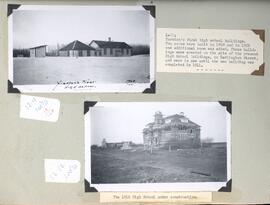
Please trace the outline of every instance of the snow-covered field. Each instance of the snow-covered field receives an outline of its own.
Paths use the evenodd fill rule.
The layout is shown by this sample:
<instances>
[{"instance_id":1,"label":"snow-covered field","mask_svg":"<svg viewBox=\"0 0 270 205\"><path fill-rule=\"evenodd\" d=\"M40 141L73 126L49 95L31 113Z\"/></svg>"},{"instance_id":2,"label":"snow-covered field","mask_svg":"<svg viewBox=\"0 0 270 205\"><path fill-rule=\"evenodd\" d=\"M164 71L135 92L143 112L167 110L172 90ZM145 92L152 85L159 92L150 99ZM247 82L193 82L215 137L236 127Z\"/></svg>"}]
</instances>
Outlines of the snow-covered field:
<instances>
[{"instance_id":1,"label":"snow-covered field","mask_svg":"<svg viewBox=\"0 0 270 205\"><path fill-rule=\"evenodd\" d=\"M130 80L137 83L145 83L149 82L150 69L149 68L149 56L145 55L139 55L141 56L121 57L80 57L76 58L72 57L56 57L34 58L14 58L13 71L13 77L14 75L13 84L16 85L45 84L55 84L59 81L80 81L87 80L94 81L97 83L124 83Z\"/></svg>"}]
</instances>

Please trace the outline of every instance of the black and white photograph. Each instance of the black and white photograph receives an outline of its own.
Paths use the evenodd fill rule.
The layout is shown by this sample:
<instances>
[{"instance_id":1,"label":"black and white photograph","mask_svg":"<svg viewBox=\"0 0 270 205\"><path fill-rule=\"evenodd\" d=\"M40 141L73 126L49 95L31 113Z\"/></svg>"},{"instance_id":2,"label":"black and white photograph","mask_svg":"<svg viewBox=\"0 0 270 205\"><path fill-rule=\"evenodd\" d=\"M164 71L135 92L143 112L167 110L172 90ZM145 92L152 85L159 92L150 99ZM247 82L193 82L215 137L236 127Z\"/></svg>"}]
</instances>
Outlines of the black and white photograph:
<instances>
[{"instance_id":1,"label":"black and white photograph","mask_svg":"<svg viewBox=\"0 0 270 205\"><path fill-rule=\"evenodd\" d=\"M99 191L217 191L223 187L231 178L230 150L231 120L231 108L226 103L214 102L99 102L95 103L91 102L86 108L85 121L85 169L86 179L90 186Z\"/></svg>"},{"instance_id":2,"label":"black and white photograph","mask_svg":"<svg viewBox=\"0 0 270 205\"><path fill-rule=\"evenodd\" d=\"M149 92L155 93L153 86L155 81L154 72L154 50L155 38L154 34L155 10L155 6L63 6L33 5L20 5L13 9L8 19L9 23L9 80L12 84L13 88L17 88L21 92L143 92L147 89L152 89Z\"/></svg>"}]
</instances>

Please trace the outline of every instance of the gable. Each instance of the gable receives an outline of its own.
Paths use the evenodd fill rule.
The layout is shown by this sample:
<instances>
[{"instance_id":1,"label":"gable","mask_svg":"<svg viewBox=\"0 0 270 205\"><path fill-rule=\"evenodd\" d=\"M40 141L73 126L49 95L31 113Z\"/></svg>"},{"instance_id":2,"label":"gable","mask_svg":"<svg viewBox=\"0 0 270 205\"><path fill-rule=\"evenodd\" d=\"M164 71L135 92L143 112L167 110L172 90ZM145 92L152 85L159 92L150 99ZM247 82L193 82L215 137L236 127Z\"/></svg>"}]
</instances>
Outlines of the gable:
<instances>
[{"instance_id":1,"label":"gable","mask_svg":"<svg viewBox=\"0 0 270 205\"><path fill-rule=\"evenodd\" d=\"M75 50L94 50L93 48L77 40L74 41L70 43L66 46L60 49L60 51L64 51Z\"/></svg>"},{"instance_id":2,"label":"gable","mask_svg":"<svg viewBox=\"0 0 270 205\"><path fill-rule=\"evenodd\" d=\"M99 45L94 41L93 41L88 45L96 49L97 48L99 48Z\"/></svg>"}]
</instances>

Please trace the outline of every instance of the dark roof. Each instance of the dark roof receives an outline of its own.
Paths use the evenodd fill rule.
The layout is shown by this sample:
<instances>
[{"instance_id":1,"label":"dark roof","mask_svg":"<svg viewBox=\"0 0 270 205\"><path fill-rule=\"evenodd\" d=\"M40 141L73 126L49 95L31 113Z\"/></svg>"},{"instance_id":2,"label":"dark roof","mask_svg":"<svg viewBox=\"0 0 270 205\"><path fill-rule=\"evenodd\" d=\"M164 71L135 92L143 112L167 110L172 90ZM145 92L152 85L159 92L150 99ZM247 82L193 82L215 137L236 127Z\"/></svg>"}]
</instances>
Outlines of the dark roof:
<instances>
[{"instance_id":1,"label":"dark roof","mask_svg":"<svg viewBox=\"0 0 270 205\"><path fill-rule=\"evenodd\" d=\"M93 50L95 49L77 40L74 41L70 43L66 46L60 49L60 51L64 51L75 50Z\"/></svg>"},{"instance_id":2,"label":"dark roof","mask_svg":"<svg viewBox=\"0 0 270 205\"><path fill-rule=\"evenodd\" d=\"M131 46L124 42L110 41L104 41L94 40L88 45L90 45L94 42L101 48L132 48Z\"/></svg>"},{"instance_id":3,"label":"dark roof","mask_svg":"<svg viewBox=\"0 0 270 205\"><path fill-rule=\"evenodd\" d=\"M185 117L185 116L177 114L173 114L175 115L171 115L164 118L164 119L179 118L184 118L188 120L188 123L192 124L199 127L201 126L197 124Z\"/></svg>"},{"instance_id":4,"label":"dark roof","mask_svg":"<svg viewBox=\"0 0 270 205\"><path fill-rule=\"evenodd\" d=\"M32 47L29 49L34 49L44 47L48 46L46 45L39 45L41 46Z\"/></svg>"},{"instance_id":5,"label":"dark roof","mask_svg":"<svg viewBox=\"0 0 270 205\"><path fill-rule=\"evenodd\" d=\"M184 117L184 116L177 114L173 114L175 115L169 115L171 116L164 117L164 119L168 119L177 117L180 118Z\"/></svg>"}]
</instances>

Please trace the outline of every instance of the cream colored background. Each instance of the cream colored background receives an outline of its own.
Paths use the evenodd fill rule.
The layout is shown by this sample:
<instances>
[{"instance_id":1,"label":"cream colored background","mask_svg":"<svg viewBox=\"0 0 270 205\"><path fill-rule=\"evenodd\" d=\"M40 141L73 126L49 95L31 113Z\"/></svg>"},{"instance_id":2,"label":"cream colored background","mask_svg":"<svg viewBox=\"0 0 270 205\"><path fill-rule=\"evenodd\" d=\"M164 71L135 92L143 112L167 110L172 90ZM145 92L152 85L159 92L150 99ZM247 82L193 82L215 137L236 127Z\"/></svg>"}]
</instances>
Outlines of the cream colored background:
<instances>
[{"instance_id":1,"label":"cream colored background","mask_svg":"<svg viewBox=\"0 0 270 205\"><path fill-rule=\"evenodd\" d=\"M214 193L212 202L227 203L265 203L270 202L270 153L269 149L270 143L270 66L269 48L270 14L270 1L226 0L213 0L153 1L157 9L156 22L156 27L208 28L223 29L266 29L265 57L266 69L265 76L200 74L175 74L157 73L157 95L132 94L36 94L40 96L58 98L61 102L60 115L57 123L44 122L24 119L19 119L19 94L7 94L7 60L7 22L6 11L7 3L30 3L35 4L39 3L70 4L107 4L136 5L138 1L86 1L12 1L0 0L0 6L0 145L0 204L38 204L81 203L98 202L99 198L98 194L84 194L83 177L79 184L63 184L45 183L44 174L44 158L70 159L79 160L82 165L82 177L84 173L84 140L83 101L88 100L117 101L130 101L183 100L187 101L194 100L233 100L232 133L232 178L233 188L231 193ZM139 3L150 3L150 1L141 1Z\"/></svg>"},{"instance_id":2,"label":"cream colored background","mask_svg":"<svg viewBox=\"0 0 270 205\"><path fill-rule=\"evenodd\" d=\"M260 36L256 34L251 30L239 30L203 29L189 29L167 28L157 28L157 48L159 51L157 54L157 71L162 72L168 72L191 73L214 73L245 74L250 74L254 72L254 71L258 71L260 66L264 63L263 58L263 52L264 42L260 38ZM227 63L214 63L210 61L209 63L200 63L203 67L198 67L178 65L176 66L167 65L166 60L169 60L166 56L166 44L167 42L165 37L167 33L171 33L175 34L177 38L181 37L181 38L185 39L186 46L189 38L198 40L201 39L207 39L211 42L212 39L221 39L225 42L225 39L238 39L243 41L248 44L249 44L250 48L255 49L257 54L257 60L253 60L253 64L247 64L248 60L241 60L246 62L245 64L233 63L228 63L231 61L227 61ZM178 51L183 51L174 48L169 50L173 51L175 57L172 57L171 60L180 60L181 57L176 57ZM190 57L193 55L187 54L190 51L185 51L183 52L185 53L180 56L187 55L189 61L196 60ZM171 41L170 43L173 45L180 42L183 43L183 41ZM202 46L207 50L211 47L208 42L208 46ZM210 51L208 55L204 55L212 58L216 55L211 55ZM200 51L196 49L196 45L194 52ZM223 56L229 57L230 55L227 54ZM231 52L230 47L228 53ZM246 52L242 51L242 55ZM203 55L204 51L201 51ZM213 71L217 69L219 71ZM196 42L195 46L198 42Z\"/></svg>"}]
</instances>

